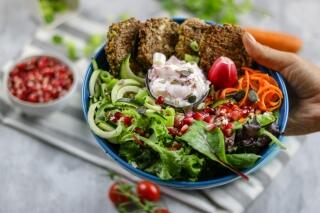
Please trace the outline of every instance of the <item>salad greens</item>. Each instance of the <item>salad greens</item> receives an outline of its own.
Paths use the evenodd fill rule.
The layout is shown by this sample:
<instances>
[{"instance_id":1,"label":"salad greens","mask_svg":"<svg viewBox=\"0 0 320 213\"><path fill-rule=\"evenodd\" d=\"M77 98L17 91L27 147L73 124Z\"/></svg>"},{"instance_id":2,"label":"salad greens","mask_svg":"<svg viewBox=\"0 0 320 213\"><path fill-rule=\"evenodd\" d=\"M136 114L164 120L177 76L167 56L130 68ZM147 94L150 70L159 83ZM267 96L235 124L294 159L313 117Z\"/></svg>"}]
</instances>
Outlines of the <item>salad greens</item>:
<instances>
[{"instance_id":1,"label":"salad greens","mask_svg":"<svg viewBox=\"0 0 320 213\"><path fill-rule=\"evenodd\" d=\"M178 180L195 181L206 176L206 170L215 164L217 169L225 168L247 179L239 170L252 167L260 157L259 152L253 151L261 149L270 143L274 143L283 148L283 144L277 139L277 115L270 112L250 116L241 120L234 120L227 125L221 120L215 124L219 126L212 126L211 120L202 118L202 114L198 112L190 112L194 115L188 118L182 110L159 104L150 96L143 82L129 69L129 55L122 64L124 70L121 75L122 79L116 78L107 71L99 69L95 61L91 62L94 69L89 82L90 105L88 112L88 122L91 129L95 134L111 143L116 144L118 153L123 158L127 160L132 166L153 174L164 180ZM204 109L211 112L215 113L224 107L233 106L234 99L223 99ZM176 131L178 124L180 131Z\"/></svg>"}]
</instances>

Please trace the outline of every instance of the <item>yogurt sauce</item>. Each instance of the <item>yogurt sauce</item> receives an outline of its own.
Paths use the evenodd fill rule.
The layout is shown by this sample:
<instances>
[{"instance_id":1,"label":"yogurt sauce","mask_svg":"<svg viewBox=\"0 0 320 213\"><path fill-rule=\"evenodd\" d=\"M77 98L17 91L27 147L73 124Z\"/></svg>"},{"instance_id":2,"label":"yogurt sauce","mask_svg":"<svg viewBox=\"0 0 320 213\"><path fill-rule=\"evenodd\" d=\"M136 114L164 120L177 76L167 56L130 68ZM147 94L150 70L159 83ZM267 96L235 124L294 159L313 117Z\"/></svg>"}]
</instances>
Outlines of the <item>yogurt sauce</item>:
<instances>
[{"instance_id":1,"label":"yogurt sauce","mask_svg":"<svg viewBox=\"0 0 320 213\"><path fill-rule=\"evenodd\" d=\"M165 103L178 107L184 107L189 106L197 102L203 98L207 93L209 89L210 82L206 79L202 71L197 64L184 61L178 59L172 55L168 61L166 61L166 57L161 53L155 53L153 57L153 64L152 68L148 70L149 89L152 95L155 97L163 96Z\"/></svg>"}]
</instances>

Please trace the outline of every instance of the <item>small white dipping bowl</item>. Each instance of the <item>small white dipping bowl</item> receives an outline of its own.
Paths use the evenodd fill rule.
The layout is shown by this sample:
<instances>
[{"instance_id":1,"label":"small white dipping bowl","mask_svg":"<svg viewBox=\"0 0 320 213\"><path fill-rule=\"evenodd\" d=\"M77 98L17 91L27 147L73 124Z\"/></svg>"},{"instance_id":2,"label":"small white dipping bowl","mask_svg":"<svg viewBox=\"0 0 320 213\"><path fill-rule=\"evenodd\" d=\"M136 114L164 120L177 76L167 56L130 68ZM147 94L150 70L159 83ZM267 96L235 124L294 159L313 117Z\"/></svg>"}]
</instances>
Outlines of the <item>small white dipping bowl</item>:
<instances>
[{"instance_id":1,"label":"small white dipping bowl","mask_svg":"<svg viewBox=\"0 0 320 213\"><path fill-rule=\"evenodd\" d=\"M32 55L18 60L14 62L12 66L5 72L3 80L4 90L13 106L13 107L27 115L32 116L39 117L43 117L49 115L54 112L62 109L67 103L71 96L75 93L78 81L78 77L76 72L71 63L67 58L53 54L48 54L44 53L46 54ZM12 71L14 67L18 64L28 60L34 57L40 57L45 56L49 57L54 58L61 63L66 65L69 69L73 76L73 82L70 88L66 93L66 94L51 101L44 103L33 103L21 100L15 96L9 91L8 84L9 75Z\"/></svg>"}]
</instances>

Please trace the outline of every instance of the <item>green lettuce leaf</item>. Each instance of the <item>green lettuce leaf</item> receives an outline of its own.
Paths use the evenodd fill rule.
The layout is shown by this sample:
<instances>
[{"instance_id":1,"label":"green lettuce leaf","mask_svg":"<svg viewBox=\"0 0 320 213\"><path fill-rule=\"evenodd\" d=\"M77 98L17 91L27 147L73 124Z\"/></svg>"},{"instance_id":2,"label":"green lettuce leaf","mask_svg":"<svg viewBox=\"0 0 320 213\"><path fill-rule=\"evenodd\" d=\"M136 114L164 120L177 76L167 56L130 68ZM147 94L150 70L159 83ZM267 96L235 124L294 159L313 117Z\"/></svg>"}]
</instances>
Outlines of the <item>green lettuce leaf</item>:
<instances>
[{"instance_id":1,"label":"green lettuce leaf","mask_svg":"<svg viewBox=\"0 0 320 213\"><path fill-rule=\"evenodd\" d=\"M227 160L230 164L239 169L249 168L253 166L255 163L260 157L261 156L251 153L243 153L239 154L227 154L226 157Z\"/></svg>"},{"instance_id":2,"label":"green lettuce leaf","mask_svg":"<svg viewBox=\"0 0 320 213\"><path fill-rule=\"evenodd\" d=\"M161 159L154 165L147 169L147 171L151 171L156 173L161 179L169 180L170 179L177 179L182 178L190 180L196 180L198 177L202 169L204 163L204 159L200 158L194 154L186 154L183 148L176 151L172 151L160 145L155 136L151 136L150 138L146 138L141 136L136 136L141 140L147 145L154 151L158 153Z\"/></svg>"},{"instance_id":3,"label":"green lettuce leaf","mask_svg":"<svg viewBox=\"0 0 320 213\"><path fill-rule=\"evenodd\" d=\"M260 125L260 126L264 127L262 126L266 126L274 122L275 120L276 122L276 117L274 116L272 112L265 112L265 113L257 115L256 117L257 121Z\"/></svg>"}]
</instances>

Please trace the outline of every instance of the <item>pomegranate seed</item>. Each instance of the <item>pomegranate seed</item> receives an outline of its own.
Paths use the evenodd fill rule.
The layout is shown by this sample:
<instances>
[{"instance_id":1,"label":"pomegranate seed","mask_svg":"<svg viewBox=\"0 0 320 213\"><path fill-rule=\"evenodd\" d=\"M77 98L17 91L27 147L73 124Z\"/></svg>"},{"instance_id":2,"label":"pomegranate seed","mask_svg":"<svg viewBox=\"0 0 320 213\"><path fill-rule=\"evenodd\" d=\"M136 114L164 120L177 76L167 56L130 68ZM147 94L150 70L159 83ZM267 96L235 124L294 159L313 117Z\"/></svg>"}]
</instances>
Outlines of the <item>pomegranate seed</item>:
<instances>
[{"instance_id":1,"label":"pomegranate seed","mask_svg":"<svg viewBox=\"0 0 320 213\"><path fill-rule=\"evenodd\" d=\"M126 115L123 119L123 121L126 126L130 126L132 123L132 118L127 116Z\"/></svg>"},{"instance_id":2,"label":"pomegranate seed","mask_svg":"<svg viewBox=\"0 0 320 213\"><path fill-rule=\"evenodd\" d=\"M73 79L72 73L70 71L67 66L54 59L47 57L34 57L24 62L19 64L14 67L10 73L8 83L8 87L10 92L18 98L25 101L33 102L47 102L54 99L58 98L66 93L72 85ZM60 74L62 78L60 80L59 76Z\"/></svg>"},{"instance_id":3,"label":"pomegranate seed","mask_svg":"<svg viewBox=\"0 0 320 213\"><path fill-rule=\"evenodd\" d=\"M135 133L136 132L140 135L144 136L145 134L145 132L143 131L144 130L138 127L136 127L135 129Z\"/></svg>"},{"instance_id":4,"label":"pomegranate seed","mask_svg":"<svg viewBox=\"0 0 320 213\"><path fill-rule=\"evenodd\" d=\"M155 102L156 104L160 105L164 104L164 97L162 96L158 96Z\"/></svg>"},{"instance_id":5,"label":"pomegranate seed","mask_svg":"<svg viewBox=\"0 0 320 213\"><path fill-rule=\"evenodd\" d=\"M121 112L116 112L114 115L114 117L118 120L123 116Z\"/></svg>"},{"instance_id":6,"label":"pomegranate seed","mask_svg":"<svg viewBox=\"0 0 320 213\"><path fill-rule=\"evenodd\" d=\"M191 125L194 119L191 117L185 117L182 122L183 125L187 124L185 125Z\"/></svg>"},{"instance_id":7,"label":"pomegranate seed","mask_svg":"<svg viewBox=\"0 0 320 213\"><path fill-rule=\"evenodd\" d=\"M46 67L42 69L42 74L45 75L53 75L54 74L54 70L53 69L49 67Z\"/></svg>"},{"instance_id":8,"label":"pomegranate seed","mask_svg":"<svg viewBox=\"0 0 320 213\"><path fill-rule=\"evenodd\" d=\"M225 115L228 111L229 113L229 108L224 105L220 107L220 114L223 115Z\"/></svg>"},{"instance_id":9,"label":"pomegranate seed","mask_svg":"<svg viewBox=\"0 0 320 213\"><path fill-rule=\"evenodd\" d=\"M247 109L243 109L241 112L241 116L243 117L247 117L249 113L249 110Z\"/></svg>"},{"instance_id":10,"label":"pomegranate seed","mask_svg":"<svg viewBox=\"0 0 320 213\"><path fill-rule=\"evenodd\" d=\"M193 118L196 120L203 120L204 118L203 114L199 112L195 112L197 113L194 113Z\"/></svg>"},{"instance_id":11,"label":"pomegranate seed","mask_svg":"<svg viewBox=\"0 0 320 213\"><path fill-rule=\"evenodd\" d=\"M227 129L223 130L224 135L227 137L231 137L233 132L233 130L231 129Z\"/></svg>"},{"instance_id":12,"label":"pomegranate seed","mask_svg":"<svg viewBox=\"0 0 320 213\"><path fill-rule=\"evenodd\" d=\"M183 134L188 130L189 127L186 123L185 126L184 124L180 130L180 133Z\"/></svg>"},{"instance_id":13,"label":"pomegranate seed","mask_svg":"<svg viewBox=\"0 0 320 213\"><path fill-rule=\"evenodd\" d=\"M174 120L174 127L176 128L180 128L182 125L181 119L180 121L179 118L175 117Z\"/></svg>"},{"instance_id":14,"label":"pomegranate seed","mask_svg":"<svg viewBox=\"0 0 320 213\"><path fill-rule=\"evenodd\" d=\"M232 111L230 114L230 116L231 120L235 121L239 119L240 117L240 112L238 111Z\"/></svg>"},{"instance_id":15,"label":"pomegranate seed","mask_svg":"<svg viewBox=\"0 0 320 213\"><path fill-rule=\"evenodd\" d=\"M212 108L208 108L210 107L204 109L204 111L205 113L210 114L214 114L215 112L216 111Z\"/></svg>"},{"instance_id":16,"label":"pomegranate seed","mask_svg":"<svg viewBox=\"0 0 320 213\"><path fill-rule=\"evenodd\" d=\"M47 67L47 63L48 59L47 57L40 57L40 59L38 61L38 67L39 69L43 69Z\"/></svg>"},{"instance_id":17,"label":"pomegranate seed","mask_svg":"<svg viewBox=\"0 0 320 213\"><path fill-rule=\"evenodd\" d=\"M213 123L214 119L214 117L209 115L207 116L203 119L206 123Z\"/></svg>"},{"instance_id":18,"label":"pomegranate seed","mask_svg":"<svg viewBox=\"0 0 320 213\"><path fill-rule=\"evenodd\" d=\"M19 65L18 63L16 67L21 70L24 71L25 67L26 69L27 64L25 63L19 63Z\"/></svg>"},{"instance_id":19,"label":"pomegranate seed","mask_svg":"<svg viewBox=\"0 0 320 213\"><path fill-rule=\"evenodd\" d=\"M33 103L38 102L38 97L34 94L30 94L27 99L28 101Z\"/></svg>"},{"instance_id":20,"label":"pomegranate seed","mask_svg":"<svg viewBox=\"0 0 320 213\"><path fill-rule=\"evenodd\" d=\"M175 136L179 135L178 134L178 132L176 128L170 127L168 128L167 128L170 135Z\"/></svg>"},{"instance_id":21,"label":"pomegranate seed","mask_svg":"<svg viewBox=\"0 0 320 213\"><path fill-rule=\"evenodd\" d=\"M232 129L233 125L232 127L232 123L227 123L227 124L222 126L222 128L221 126L222 130Z\"/></svg>"}]
</instances>

